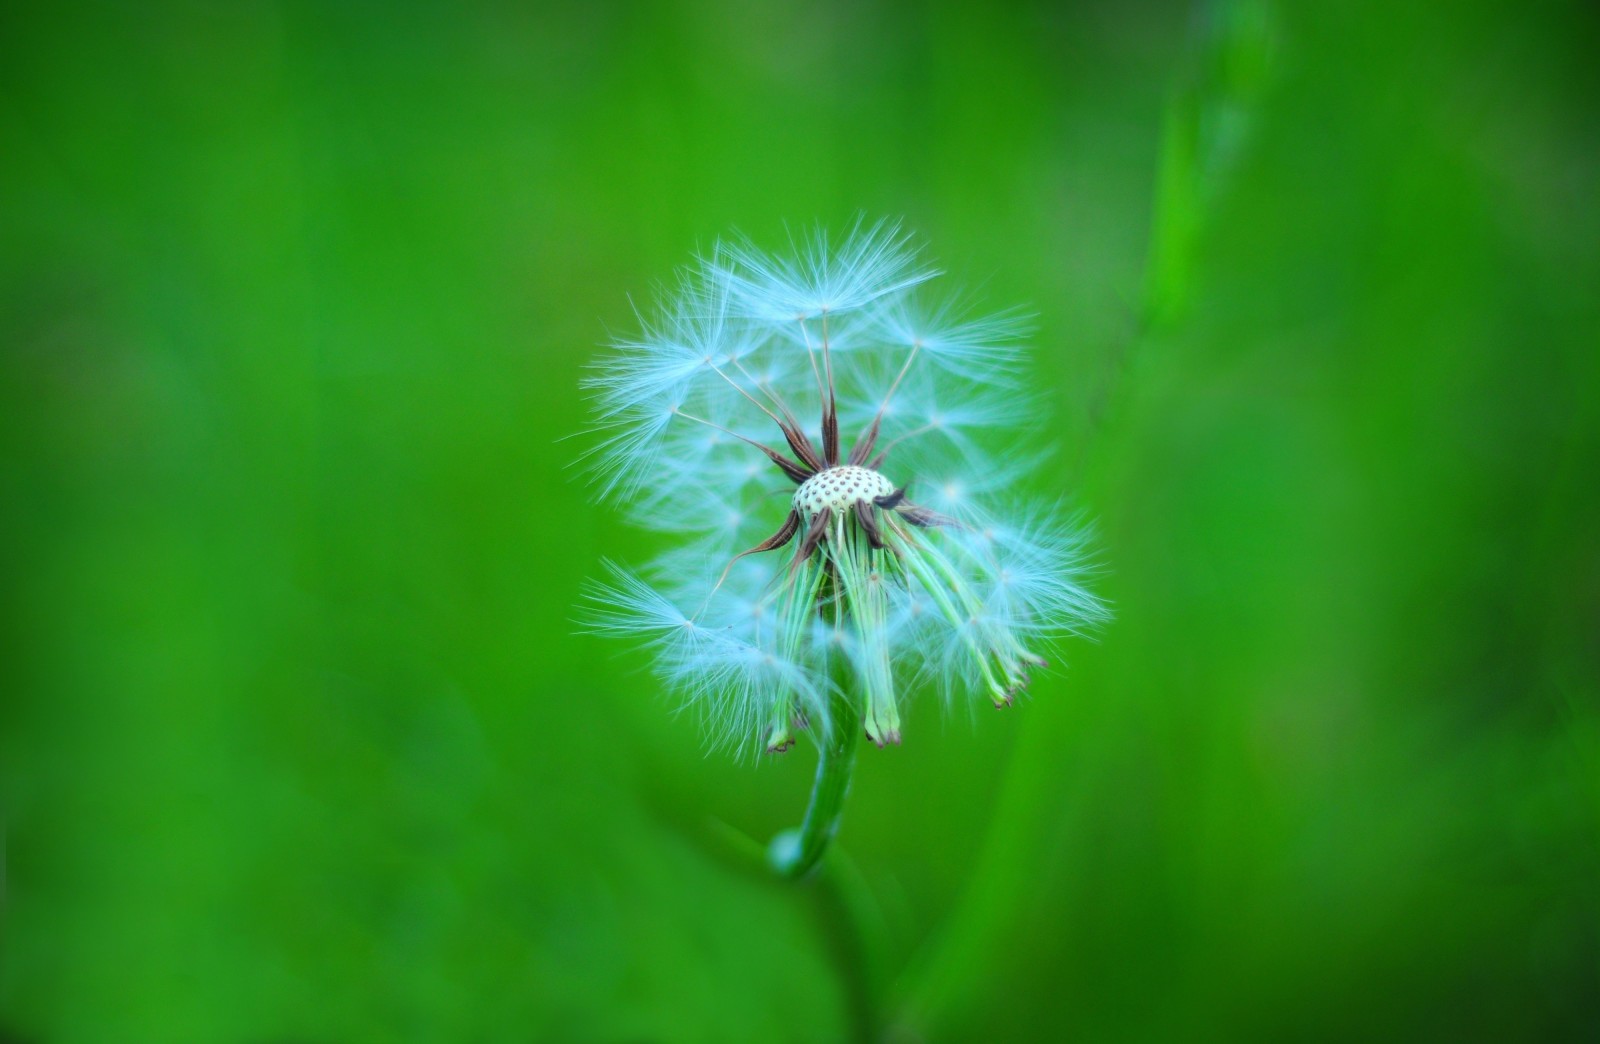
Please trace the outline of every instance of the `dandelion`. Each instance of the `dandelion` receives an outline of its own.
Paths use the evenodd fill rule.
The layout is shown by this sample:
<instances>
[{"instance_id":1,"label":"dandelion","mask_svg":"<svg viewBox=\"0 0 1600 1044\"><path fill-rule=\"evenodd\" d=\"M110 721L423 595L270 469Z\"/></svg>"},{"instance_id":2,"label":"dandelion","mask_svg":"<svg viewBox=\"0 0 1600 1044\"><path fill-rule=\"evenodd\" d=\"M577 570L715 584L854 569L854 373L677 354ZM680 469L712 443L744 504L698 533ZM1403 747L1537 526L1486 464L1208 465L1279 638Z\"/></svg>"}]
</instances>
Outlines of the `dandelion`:
<instances>
[{"instance_id":1,"label":"dandelion","mask_svg":"<svg viewBox=\"0 0 1600 1044\"><path fill-rule=\"evenodd\" d=\"M949 704L972 696L1005 708L1027 685L1055 639L1096 625L1106 611L1082 585L1084 542L1071 521L1046 508L1024 506L1013 492L1038 458L1020 450L1013 433L1030 425L1034 407L1021 384L1023 322L1015 313L972 319L955 303L929 300L926 284L937 275L896 225L858 225L838 243L819 231L784 257L765 254L746 241L720 244L680 277L635 339L622 340L586 381L603 438L589 455L600 488L643 525L681 535L681 542L640 574L608 562L609 577L589 589L592 629L646 641L663 681L701 713L714 744L781 752L808 730L821 751L816 786L803 828L774 842L777 867L796 876L815 864L836 826L859 732L880 746L901 743L906 694L932 688Z\"/></svg>"}]
</instances>

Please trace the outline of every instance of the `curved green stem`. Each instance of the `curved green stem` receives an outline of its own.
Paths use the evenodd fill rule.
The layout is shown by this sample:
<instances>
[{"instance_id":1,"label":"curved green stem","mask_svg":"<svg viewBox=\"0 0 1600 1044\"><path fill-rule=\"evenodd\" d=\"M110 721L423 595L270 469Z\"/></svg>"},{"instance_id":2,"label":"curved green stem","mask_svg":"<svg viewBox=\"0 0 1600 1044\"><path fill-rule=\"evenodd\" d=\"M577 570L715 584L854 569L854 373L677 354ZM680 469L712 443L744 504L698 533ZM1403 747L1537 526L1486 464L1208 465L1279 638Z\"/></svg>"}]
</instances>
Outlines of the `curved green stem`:
<instances>
[{"instance_id":1,"label":"curved green stem","mask_svg":"<svg viewBox=\"0 0 1600 1044\"><path fill-rule=\"evenodd\" d=\"M810 801L802 824L798 829L784 831L776 836L769 847L769 859L776 872L791 879L803 877L815 867L837 831L852 772L855 751L861 726L856 710L841 689L836 689L830 700L830 732L819 741L819 760Z\"/></svg>"}]
</instances>

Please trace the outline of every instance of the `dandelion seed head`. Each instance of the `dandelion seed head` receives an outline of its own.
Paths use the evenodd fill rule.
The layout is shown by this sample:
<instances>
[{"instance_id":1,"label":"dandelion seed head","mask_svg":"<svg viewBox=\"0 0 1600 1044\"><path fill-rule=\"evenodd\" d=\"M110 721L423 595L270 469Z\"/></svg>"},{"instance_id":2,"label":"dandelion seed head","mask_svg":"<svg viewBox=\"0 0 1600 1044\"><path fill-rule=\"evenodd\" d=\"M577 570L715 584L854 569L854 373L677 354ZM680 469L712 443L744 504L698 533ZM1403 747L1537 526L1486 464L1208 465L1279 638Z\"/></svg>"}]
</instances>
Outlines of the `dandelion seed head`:
<instances>
[{"instance_id":1,"label":"dandelion seed head","mask_svg":"<svg viewBox=\"0 0 1600 1044\"><path fill-rule=\"evenodd\" d=\"M1036 400L1022 389L1024 321L1014 312L985 317L928 290L936 272L897 225L859 223L839 239L818 230L771 254L742 239L714 246L640 320L641 334L619 340L584 382L593 402L597 438L585 456L601 495L624 505L631 521L674 536L674 542L638 574L613 564L588 591L587 621L593 631L641 642L652 652L657 674L703 721L714 746L775 751L789 747L799 727L825 737L835 728L863 729L879 745L901 742L901 708L910 692L929 687L949 703L968 697L1008 706L1060 636L1087 632L1106 618L1104 606L1087 590L1083 528L1058 510L1014 501L1042 457L1015 444L1021 432L1039 427Z\"/></svg>"}]
</instances>

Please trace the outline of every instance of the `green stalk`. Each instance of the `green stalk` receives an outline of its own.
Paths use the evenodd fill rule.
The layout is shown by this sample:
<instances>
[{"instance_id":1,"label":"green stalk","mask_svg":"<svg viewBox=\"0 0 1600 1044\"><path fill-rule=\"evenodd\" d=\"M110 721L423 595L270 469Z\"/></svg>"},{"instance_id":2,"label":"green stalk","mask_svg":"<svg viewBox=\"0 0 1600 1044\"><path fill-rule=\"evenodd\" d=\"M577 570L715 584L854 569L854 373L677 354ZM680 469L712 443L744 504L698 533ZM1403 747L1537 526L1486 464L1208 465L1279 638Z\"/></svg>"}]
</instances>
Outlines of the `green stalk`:
<instances>
[{"instance_id":1,"label":"green stalk","mask_svg":"<svg viewBox=\"0 0 1600 1044\"><path fill-rule=\"evenodd\" d=\"M779 833L770 844L768 854L772 866L782 876L797 879L809 873L820 860L838 829L851 778L856 747L862 726L855 709L845 693L844 683L848 674L841 657L834 673L836 685L830 697L830 732L818 741L819 761L809 804L801 827Z\"/></svg>"}]
</instances>

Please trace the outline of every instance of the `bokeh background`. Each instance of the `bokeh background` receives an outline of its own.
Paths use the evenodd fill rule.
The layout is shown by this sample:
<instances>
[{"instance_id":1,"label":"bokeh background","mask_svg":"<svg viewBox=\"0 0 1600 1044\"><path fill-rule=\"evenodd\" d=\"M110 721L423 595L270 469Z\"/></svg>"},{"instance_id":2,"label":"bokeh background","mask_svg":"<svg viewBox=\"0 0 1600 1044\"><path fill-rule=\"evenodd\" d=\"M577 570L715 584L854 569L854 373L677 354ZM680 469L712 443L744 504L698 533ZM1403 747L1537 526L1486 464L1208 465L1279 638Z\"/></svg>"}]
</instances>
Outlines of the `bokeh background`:
<instances>
[{"instance_id":1,"label":"bokeh background","mask_svg":"<svg viewBox=\"0 0 1600 1044\"><path fill-rule=\"evenodd\" d=\"M5 834L0 1036L22 1042L1535 1039L1600 1038L1600 62L1600 23L1586 4L712 3L8 5L0 16L0 561L5 593L0 799ZM792 227L845 226L857 215L902 217L956 282L997 308L1023 301L1037 314L1035 374L1060 451L1029 493L1062 497L1093 515L1113 623L1004 715L913 705L902 749L864 751L831 873L797 888L752 870L745 848L798 821L813 765L807 749L752 765L706 756L692 715L675 715L636 652L575 630L573 603L602 556L638 561L660 544L594 503L579 471L582 368L674 267L733 228L776 247Z\"/></svg>"}]
</instances>

